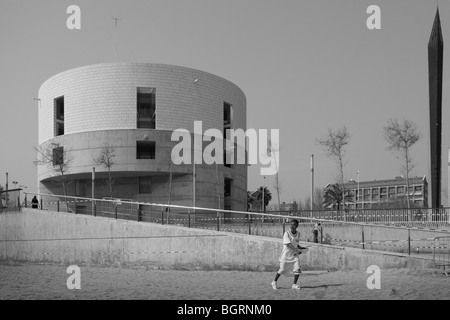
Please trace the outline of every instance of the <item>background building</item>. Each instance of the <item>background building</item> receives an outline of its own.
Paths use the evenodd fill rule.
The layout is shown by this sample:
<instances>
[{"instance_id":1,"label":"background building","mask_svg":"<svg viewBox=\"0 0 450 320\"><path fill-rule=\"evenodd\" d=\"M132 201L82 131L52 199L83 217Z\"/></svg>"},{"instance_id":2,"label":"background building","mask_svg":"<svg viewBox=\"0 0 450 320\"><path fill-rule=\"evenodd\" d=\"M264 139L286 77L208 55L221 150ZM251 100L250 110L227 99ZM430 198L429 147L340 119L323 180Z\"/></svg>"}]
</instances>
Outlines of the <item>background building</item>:
<instances>
[{"instance_id":1,"label":"background building","mask_svg":"<svg viewBox=\"0 0 450 320\"><path fill-rule=\"evenodd\" d=\"M346 207L350 209L377 208L393 207L402 208L407 208L406 195L406 179L397 176L395 179L382 180L364 181L359 181L359 193L358 190L358 182L352 180L352 181L344 184L344 190L348 191L348 193L353 201L346 202ZM409 189L410 203L418 207L428 207L428 184L425 176L423 177L414 177L409 179ZM325 190L331 185L329 184L323 189Z\"/></svg>"},{"instance_id":2,"label":"background building","mask_svg":"<svg viewBox=\"0 0 450 320\"><path fill-rule=\"evenodd\" d=\"M66 153L74 158L66 173L69 196L92 197L91 176L93 166L96 170L95 198L109 197L105 183L109 172L104 166L94 166L94 160L105 146L113 148L115 155L111 172L114 178L113 197L167 204L171 188L171 204L216 208L219 204L219 194L221 208L246 211L247 165L209 165L203 164L191 165L171 165L171 150L179 141L171 142L172 131L181 128L191 132L192 154L194 150L193 137L194 121L202 121L203 131L214 128L221 130L229 128L246 130L246 98L242 90L232 83L222 78L202 71L177 66L141 63L108 63L81 67L65 71L50 78L39 89L39 147L52 149L54 157ZM57 182L58 175L52 166L39 165L38 170L38 193L63 194L61 184ZM171 171L173 180L170 186Z\"/></svg>"}]
</instances>

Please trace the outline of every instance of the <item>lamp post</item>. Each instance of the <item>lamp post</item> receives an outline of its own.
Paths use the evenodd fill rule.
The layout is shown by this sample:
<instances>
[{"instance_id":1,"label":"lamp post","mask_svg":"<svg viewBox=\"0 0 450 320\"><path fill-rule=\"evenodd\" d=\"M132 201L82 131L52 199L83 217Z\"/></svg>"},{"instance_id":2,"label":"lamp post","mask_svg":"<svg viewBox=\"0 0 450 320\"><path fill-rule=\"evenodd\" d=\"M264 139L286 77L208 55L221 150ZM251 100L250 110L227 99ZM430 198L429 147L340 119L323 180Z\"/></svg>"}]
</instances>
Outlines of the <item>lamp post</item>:
<instances>
[{"instance_id":1,"label":"lamp post","mask_svg":"<svg viewBox=\"0 0 450 320\"><path fill-rule=\"evenodd\" d=\"M265 180L265 176L263 176L262 191L262 211L265 212L265 189L264 184Z\"/></svg>"},{"instance_id":2,"label":"lamp post","mask_svg":"<svg viewBox=\"0 0 450 320\"><path fill-rule=\"evenodd\" d=\"M360 193L359 182L360 184L359 171L358 169L357 174L357 190L358 188L357 193L357 204L356 206L358 210L359 207L359 203Z\"/></svg>"},{"instance_id":3,"label":"lamp post","mask_svg":"<svg viewBox=\"0 0 450 320\"><path fill-rule=\"evenodd\" d=\"M13 199L13 206L15 202L16 204L16 201L18 201L17 206L21 205L20 204L20 192L19 195L19 199ZM14 186L14 190L18 188L17 187L18 182L16 181L12 181L12 182Z\"/></svg>"}]
</instances>

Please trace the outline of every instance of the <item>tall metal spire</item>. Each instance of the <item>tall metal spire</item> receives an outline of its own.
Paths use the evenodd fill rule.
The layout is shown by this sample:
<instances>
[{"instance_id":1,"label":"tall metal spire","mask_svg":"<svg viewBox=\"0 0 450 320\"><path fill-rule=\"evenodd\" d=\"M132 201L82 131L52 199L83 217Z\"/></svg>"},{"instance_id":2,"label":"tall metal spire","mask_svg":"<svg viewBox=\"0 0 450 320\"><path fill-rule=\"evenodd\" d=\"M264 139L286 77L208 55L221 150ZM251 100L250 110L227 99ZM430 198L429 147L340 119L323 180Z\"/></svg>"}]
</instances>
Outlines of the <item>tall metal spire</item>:
<instances>
[{"instance_id":1,"label":"tall metal spire","mask_svg":"<svg viewBox=\"0 0 450 320\"><path fill-rule=\"evenodd\" d=\"M441 204L441 166L442 132L442 94L443 72L443 50L444 44L443 40L440 20L439 9L437 9L428 45L428 62L429 84L429 109L430 131L430 165L431 174L430 178L431 190L431 204L432 208L438 208Z\"/></svg>"},{"instance_id":2,"label":"tall metal spire","mask_svg":"<svg viewBox=\"0 0 450 320\"><path fill-rule=\"evenodd\" d=\"M433 26L428 45L431 46L437 46L441 44L442 46L443 42L442 32L441 25L439 12L439 8L437 8L437 9Z\"/></svg>"}]
</instances>

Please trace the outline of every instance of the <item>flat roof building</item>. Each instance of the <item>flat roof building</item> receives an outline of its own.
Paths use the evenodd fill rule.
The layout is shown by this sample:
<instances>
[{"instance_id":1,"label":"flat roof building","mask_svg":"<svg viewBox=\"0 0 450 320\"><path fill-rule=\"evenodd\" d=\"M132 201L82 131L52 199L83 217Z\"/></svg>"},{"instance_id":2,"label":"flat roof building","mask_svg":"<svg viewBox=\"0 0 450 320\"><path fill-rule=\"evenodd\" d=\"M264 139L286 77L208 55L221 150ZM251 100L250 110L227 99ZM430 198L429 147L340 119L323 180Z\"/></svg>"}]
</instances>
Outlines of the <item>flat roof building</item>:
<instances>
[{"instance_id":1,"label":"flat roof building","mask_svg":"<svg viewBox=\"0 0 450 320\"><path fill-rule=\"evenodd\" d=\"M406 193L407 186L406 179L400 176L394 179L363 181L358 182L353 180L344 184L344 190L348 193L350 201L346 201L345 207L349 209L387 208L392 207L403 208L407 208ZM428 185L426 177L414 177L409 179L409 191L410 203L418 207L428 207ZM330 184L324 187L324 191L332 185Z\"/></svg>"}]
</instances>

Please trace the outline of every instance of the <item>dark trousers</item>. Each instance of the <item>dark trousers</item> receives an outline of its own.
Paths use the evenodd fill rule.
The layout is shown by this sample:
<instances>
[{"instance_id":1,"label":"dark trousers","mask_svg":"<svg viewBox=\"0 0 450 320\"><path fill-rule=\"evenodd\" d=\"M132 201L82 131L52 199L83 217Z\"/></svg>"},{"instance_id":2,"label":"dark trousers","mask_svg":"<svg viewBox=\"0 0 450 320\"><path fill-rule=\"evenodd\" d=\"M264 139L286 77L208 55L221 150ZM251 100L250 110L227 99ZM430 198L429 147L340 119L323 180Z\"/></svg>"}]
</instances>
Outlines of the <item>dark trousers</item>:
<instances>
[{"instance_id":1,"label":"dark trousers","mask_svg":"<svg viewBox=\"0 0 450 320\"><path fill-rule=\"evenodd\" d=\"M317 243L318 243L318 232L316 229L313 233L314 238L314 242Z\"/></svg>"}]
</instances>

